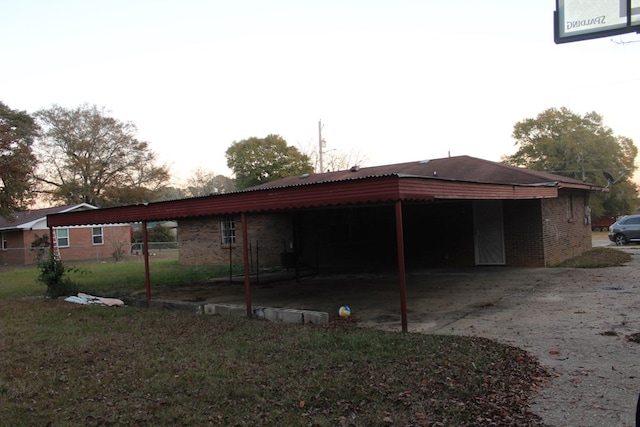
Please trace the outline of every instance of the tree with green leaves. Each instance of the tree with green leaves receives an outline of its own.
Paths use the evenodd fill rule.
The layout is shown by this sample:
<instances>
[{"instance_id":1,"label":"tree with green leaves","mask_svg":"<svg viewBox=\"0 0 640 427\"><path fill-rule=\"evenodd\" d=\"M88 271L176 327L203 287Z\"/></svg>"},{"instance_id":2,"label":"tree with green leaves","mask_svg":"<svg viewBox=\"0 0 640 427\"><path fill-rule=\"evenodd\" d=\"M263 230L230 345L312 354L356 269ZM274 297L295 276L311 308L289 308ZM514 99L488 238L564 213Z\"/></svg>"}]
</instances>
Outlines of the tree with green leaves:
<instances>
[{"instance_id":1,"label":"tree with green leaves","mask_svg":"<svg viewBox=\"0 0 640 427\"><path fill-rule=\"evenodd\" d=\"M287 145L286 141L280 136L271 134L264 138L252 137L248 139L234 142L226 151L227 165L235 174L237 188L242 189L290 176L313 172L313 168L307 155L301 153L297 148Z\"/></svg>"},{"instance_id":2,"label":"tree with green leaves","mask_svg":"<svg viewBox=\"0 0 640 427\"><path fill-rule=\"evenodd\" d=\"M132 122L123 122L108 115L104 108L84 104L72 110L55 105L50 108L37 111L35 115L44 131L36 146L41 166L36 176L42 187L41 191L53 200L71 204L84 202L98 206L114 206L153 201L155 192L163 188L170 178L167 166L156 164L156 155L150 148L148 143L135 138L137 128Z\"/></svg>"},{"instance_id":3,"label":"tree with green leaves","mask_svg":"<svg viewBox=\"0 0 640 427\"><path fill-rule=\"evenodd\" d=\"M13 212L25 209L33 198L33 172L37 163L36 158L33 153L33 143L39 132L39 128L34 119L27 112L10 109L5 103L0 102L0 216L7 217Z\"/></svg>"},{"instance_id":4,"label":"tree with green leaves","mask_svg":"<svg viewBox=\"0 0 640 427\"><path fill-rule=\"evenodd\" d=\"M615 135L612 129L604 125L602 117L593 111L581 116L564 107L558 109L552 108L542 112L535 118L529 118L515 124L513 134L515 145L519 147L515 154L503 157L503 162L573 178L600 185L608 190L592 196L590 202L593 218L618 215L634 212L638 206L638 189L631 179L636 168L635 159L638 153L638 149L630 138Z\"/></svg>"}]
</instances>

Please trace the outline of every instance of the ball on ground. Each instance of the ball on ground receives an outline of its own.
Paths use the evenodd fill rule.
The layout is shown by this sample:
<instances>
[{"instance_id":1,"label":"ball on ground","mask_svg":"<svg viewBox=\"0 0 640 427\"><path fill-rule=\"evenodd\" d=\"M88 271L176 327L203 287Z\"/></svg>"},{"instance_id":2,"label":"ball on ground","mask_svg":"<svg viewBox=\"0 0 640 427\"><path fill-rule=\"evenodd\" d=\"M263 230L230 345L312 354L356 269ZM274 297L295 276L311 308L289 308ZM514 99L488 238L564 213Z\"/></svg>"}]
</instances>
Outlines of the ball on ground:
<instances>
[{"instance_id":1,"label":"ball on ground","mask_svg":"<svg viewBox=\"0 0 640 427\"><path fill-rule=\"evenodd\" d=\"M342 317L349 317L351 314L351 310L349 306L341 306L338 311L339 316Z\"/></svg>"}]
</instances>

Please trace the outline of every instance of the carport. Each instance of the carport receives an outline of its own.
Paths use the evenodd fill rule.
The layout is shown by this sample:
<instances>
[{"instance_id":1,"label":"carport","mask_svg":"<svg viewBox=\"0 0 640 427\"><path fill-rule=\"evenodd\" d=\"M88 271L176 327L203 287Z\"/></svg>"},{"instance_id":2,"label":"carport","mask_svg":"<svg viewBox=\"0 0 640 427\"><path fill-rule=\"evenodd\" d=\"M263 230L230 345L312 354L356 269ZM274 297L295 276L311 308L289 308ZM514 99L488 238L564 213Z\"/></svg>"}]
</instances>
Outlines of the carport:
<instances>
[{"instance_id":1,"label":"carport","mask_svg":"<svg viewBox=\"0 0 640 427\"><path fill-rule=\"evenodd\" d=\"M454 201L474 202L474 211L480 213L475 219L474 231L489 231L476 239L490 237L487 242L497 236L493 223L496 216L483 214L493 206L492 201L546 199L558 198L559 189L568 188L588 193L599 188L590 184L555 175L531 171L465 156L367 168L351 168L350 170L287 178L250 188L244 191L193 198L51 215L46 218L52 237L54 228L81 225L141 222L143 226L146 298L148 306L151 298L147 228L147 222L203 217L239 215L241 220L245 297L248 318L252 316L247 223L250 214L260 213L295 212L332 208L375 206L390 206L393 210L393 229L385 232L395 234L395 243L402 325L403 332L407 332L405 229L403 211L406 206L424 203ZM476 245L477 250L483 245Z\"/></svg>"}]
</instances>

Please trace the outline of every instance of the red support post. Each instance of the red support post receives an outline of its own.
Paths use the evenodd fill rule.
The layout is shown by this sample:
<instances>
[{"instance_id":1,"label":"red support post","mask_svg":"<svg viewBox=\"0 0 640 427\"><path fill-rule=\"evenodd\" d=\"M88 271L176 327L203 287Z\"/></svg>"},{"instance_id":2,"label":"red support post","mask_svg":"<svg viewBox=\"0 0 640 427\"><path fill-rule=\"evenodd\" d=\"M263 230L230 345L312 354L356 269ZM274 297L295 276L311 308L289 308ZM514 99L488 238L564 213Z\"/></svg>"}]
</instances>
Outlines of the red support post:
<instances>
[{"instance_id":1,"label":"red support post","mask_svg":"<svg viewBox=\"0 0 640 427\"><path fill-rule=\"evenodd\" d=\"M251 318L252 316L251 298L250 281L249 257L248 246L248 242L247 223L246 214L241 212L242 232L243 256L244 275L245 285L245 296L247 312L247 317Z\"/></svg>"},{"instance_id":2,"label":"red support post","mask_svg":"<svg viewBox=\"0 0 640 427\"><path fill-rule=\"evenodd\" d=\"M401 310L402 328L402 332L406 333L408 330L407 314L406 295L406 272L405 261L402 214L402 203L399 199L395 204L396 228L397 251L400 286Z\"/></svg>"},{"instance_id":3,"label":"red support post","mask_svg":"<svg viewBox=\"0 0 640 427\"><path fill-rule=\"evenodd\" d=\"M151 304L151 292L149 262L148 236L147 229L147 222L143 220L142 224L143 234L143 253L145 265L145 278L146 300L146 305L148 309Z\"/></svg>"},{"instance_id":4,"label":"red support post","mask_svg":"<svg viewBox=\"0 0 640 427\"><path fill-rule=\"evenodd\" d=\"M54 245L58 243L55 241L54 240L53 227L50 226L49 229L49 254L50 258L53 258L55 253L55 249Z\"/></svg>"}]
</instances>

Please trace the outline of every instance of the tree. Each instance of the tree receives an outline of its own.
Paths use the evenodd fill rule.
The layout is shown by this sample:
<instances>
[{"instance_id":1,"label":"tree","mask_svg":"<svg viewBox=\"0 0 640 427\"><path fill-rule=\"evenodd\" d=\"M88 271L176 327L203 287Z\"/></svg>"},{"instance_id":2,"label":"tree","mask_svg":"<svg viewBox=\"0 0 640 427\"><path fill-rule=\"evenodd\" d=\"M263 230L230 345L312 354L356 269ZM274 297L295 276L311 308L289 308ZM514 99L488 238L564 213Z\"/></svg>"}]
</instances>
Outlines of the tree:
<instances>
[{"instance_id":1,"label":"tree","mask_svg":"<svg viewBox=\"0 0 640 427\"><path fill-rule=\"evenodd\" d=\"M154 192L154 197L153 201L158 201L175 200L182 199L187 197L183 189L170 186L166 186Z\"/></svg>"},{"instance_id":2,"label":"tree","mask_svg":"<svg viewBox=\"0 0 640 427\"><path fill-rule=\"evenodd\" d=\"M216 175L213 171L209 171L198 167L187 180L187 184L186 193L192 197L197 197L220 193L230 192L235 190L235 183L232 179L222 175Z\"/></svg>"},{"instance_id":3,"label":"tree","mask_svg":"<svg viewBox=\"0 0 640 427\"><path fill-rule=\"evenodd\" d=\"M323 153L323 167L324 171L318 171L320 172L324 172L346 170L354 166L363 166L367 161L367 156L362 154L357 150L353 150L347 153L337 150L330 150Z\"/></svg>"},{"instance_id":4,"label":"tree","mask_svg":"<svg viewBox=\"0 0 640 427\"><path fill-rule=\"evenodd\" d=\"M147 233L147 238L148 242L176 242L176 236L172 233L172 229L166 226L161 223L154 223L154 225L148 228ZM133 240L137 242L143 242L143 231L141 227L133 231Z\"/></svg>"},{"instance_id":5,"label":"tree","mask_svg":"<svg viewBox=\"0 0 640 427\"><path fill-rule=\"evenodd\" d=\"M36 176L42 187L41 191L53 200L71 204L84 202L98 206L113 206L152 201L154 192L162 188L170 178L167 166L156 166L156 154L149 149L149 143L137 140L134 135L138 131L132 122L122 122L108 115L104 108L84 104L74 109L67 109L54 105L50 108L38 111L35 115L44 130L43 136L38 142L37 147L42 166Z\"/></svg>"},{"instance_id":6,"label":"tree","mask_svg":"<svg viewBox=\"0 0 640 427\"><path fill-rule=\"evenodd\" d=\"M11 110L6 104L0 102L0 216L7 217L13 212L25 209L32 200L33 192L33 172L36 166L36 159L32 150L34 139L38 136L39 129L34 119L24 111Z\"/></svg>"},{"instance_id":7,"label":"tree","mask_svg":"<svg viewBox=\"0 0 640 427\"><path fill-rule=\"evenodd\" d=\"M355 148L347 152L335 148L327 149L323 149L323 170L320 170L319 147L317 142L308 141L304 144L299 143L298 148L300 152L308 156L313 167L315 173L330 172L350 169L353 166L364 166L369 161L368 156Z\"/></svg>"},{"instance_id":8,"label":"tree","mask_svg":"<svg viewBox=\"0 0 640 427\"><path fill-rule=\"evenodd\" d=\"M519 148L515 154L503 157L503 161L510 164L553 173L608 187L609 191L596 194L590 200L592 217L615 216L635 210L637 206L638 189L630 179L636 169L635 162L638 150L630 138L614 135L613 130L604 125L602 117L593 111L581 116L563 107L559 109L549 109L539 114L536 119L530 118L517 123L514 127L513 136ZM615 183L609 183L605 176L605 172L614 178Z\"/></svg>"},{"instance_id":9,"label":"tree","mask_svg":"<svg viewBox=\"0 0 640 427\"><path fill-rule=\"evenodd\" d=\"M290 176L313 172L313 168L307 155L303 154L296 148L288 145L282 137L273 134L263 138L252 137L245 140L235 142L226 150L227 166L235 173L237 189L242 189Z\"/></svg>"}]
</instances>

